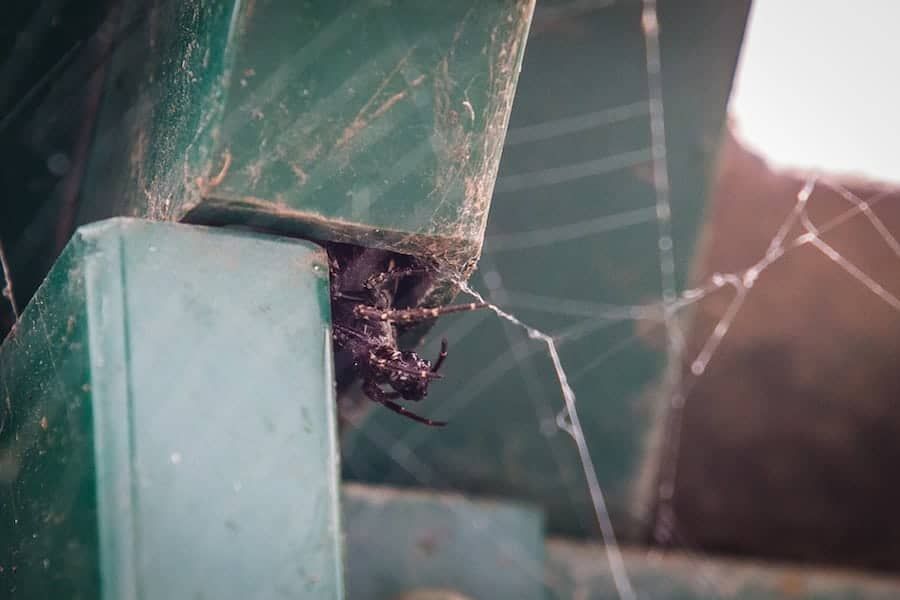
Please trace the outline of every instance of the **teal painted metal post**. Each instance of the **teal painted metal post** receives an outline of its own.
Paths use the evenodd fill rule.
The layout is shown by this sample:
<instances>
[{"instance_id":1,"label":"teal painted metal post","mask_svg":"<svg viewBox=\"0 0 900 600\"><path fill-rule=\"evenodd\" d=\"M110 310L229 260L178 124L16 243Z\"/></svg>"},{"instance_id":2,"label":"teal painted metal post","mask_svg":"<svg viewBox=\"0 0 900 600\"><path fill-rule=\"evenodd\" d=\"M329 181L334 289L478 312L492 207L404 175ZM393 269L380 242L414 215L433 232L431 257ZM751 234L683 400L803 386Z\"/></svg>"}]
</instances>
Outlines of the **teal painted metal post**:
<instances>
[{"instance_id":1,"label":"teal painted metal post","mask_svg":"<svg viewBox=\"0 0 900 600\"><path fill-rule=\"evenodd\" d=\"M347 579L348 597L354 600L396 600L410 598L449 598L544 600L543 574L544 560L543 515L539 510L520 503L478 500L455 495L348 484L343 487L343 507L347 533Z\"/></svg>"},{"instance_id":2,"label":"teal painted metal post","mask_svg":"<svg viewBox=\"0 0 900 600\"><path fill-rule=\"evenodd\" d=\"M308 243L220 229L116 219L81 228L0 350L0 536L0 594L13 598L86 598L129 599L289 597L343 598L336 433L327 266L325 252Z\"/></svg>"}]
</instances>

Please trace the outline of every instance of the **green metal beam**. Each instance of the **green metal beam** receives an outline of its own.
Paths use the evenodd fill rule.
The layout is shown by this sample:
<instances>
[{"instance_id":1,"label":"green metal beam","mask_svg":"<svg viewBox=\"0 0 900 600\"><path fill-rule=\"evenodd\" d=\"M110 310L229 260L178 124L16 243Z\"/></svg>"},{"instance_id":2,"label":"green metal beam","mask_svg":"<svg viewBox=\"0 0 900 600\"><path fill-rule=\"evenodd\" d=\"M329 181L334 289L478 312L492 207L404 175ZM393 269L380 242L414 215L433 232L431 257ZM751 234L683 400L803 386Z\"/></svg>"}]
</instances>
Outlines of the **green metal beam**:
<instances>
[{"instance_id":1,"label":"green metal beam","mask_svg":"<svg viewBox=\"0 0 900 600\"><path fill-rule=\"evenodd\" d=\"M355 0L324 2L211 0L189 3L159 0L150 5L136 0L126 3L124 20L144 23L120 50L110 70L105 105L95 140L80 223L119 214L208 223L243 223L300 236L351 243L441 259L460 272L471 269L479 253L534 0L397 1Z\"/></svg>"}]
</instances>

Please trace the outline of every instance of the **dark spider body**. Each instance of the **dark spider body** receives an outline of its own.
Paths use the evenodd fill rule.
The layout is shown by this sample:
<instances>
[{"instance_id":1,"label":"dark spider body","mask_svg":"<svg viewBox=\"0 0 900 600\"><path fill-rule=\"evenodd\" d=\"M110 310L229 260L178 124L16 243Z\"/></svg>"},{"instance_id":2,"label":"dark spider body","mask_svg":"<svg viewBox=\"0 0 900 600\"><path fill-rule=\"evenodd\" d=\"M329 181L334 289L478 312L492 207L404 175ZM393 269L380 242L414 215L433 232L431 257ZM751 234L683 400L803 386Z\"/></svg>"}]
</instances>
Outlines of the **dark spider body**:
<instances>
[{"instance_id":1,"label":"dark spider body","mask_svg":"<svg viewBox=\"0 0 900 600\"><path fill-rule=\"evenodd\" d=\"M432 277L434 271L409 257L399 257L381 250L334 244L329 248L333 333L336 350L349 354L353 370L362 380L362 389L368 398L408 418L430 426L442 426L447 423L424 418L409 411L394 400L419 401L426 398L430 382L441 377L438 372L447 355L447 342L443 339L440 353L434 363L420 357L413 351L399 349L397 327L437 318L443 314L473 310L487 305L481 304L456 305L437 308L397 308L398 289L405 281Z\"/></svg>"}]
</instances>

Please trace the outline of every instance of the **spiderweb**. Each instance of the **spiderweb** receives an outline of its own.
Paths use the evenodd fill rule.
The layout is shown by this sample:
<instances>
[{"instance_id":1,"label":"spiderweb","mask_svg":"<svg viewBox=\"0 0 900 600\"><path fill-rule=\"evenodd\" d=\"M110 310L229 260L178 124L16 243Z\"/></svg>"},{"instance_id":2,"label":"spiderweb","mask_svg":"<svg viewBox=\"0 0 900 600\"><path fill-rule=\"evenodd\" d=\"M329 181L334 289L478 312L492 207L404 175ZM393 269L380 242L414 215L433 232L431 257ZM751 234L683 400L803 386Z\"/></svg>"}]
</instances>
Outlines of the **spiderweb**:
<instances>
[{"instance_id":1,"label":"spiderweb","mask_svg":"<svg viewBox=\"0 0 900 600\"><path fill-rule=\"evenodd\" d=\"M696 382L705 375L762 275L802 249L811 249L895 311L900 309L898 296L827 240L829 232L863 219L895 257L900 259L900 244L874 209L890 192L861 197L836 180L814 173L804 176L793 193L796 201L771 234L763 254L731 271L716 272L679 292L668 164L658 16L655 0L644 0L640 19L644 42L647 98L585 115L509 130L507 148L593 127L608 127L634 118L649 118L649 147L614 154L566 168L545 168L540 171L499 178L497 193L525 190L539 181L555 183L572 178L629 169L648 162L655 204L562 225L554 225L523 232L489 234L479 274L495 315L543 346L553 369L562 406L556 403L553 391L526 366L537 350L508 336L510 361L495 360L440 408L439 417L451 420L490 385L490 370L518 364L543 436L552 436L554 428L567 433L575 444L584 479L561 476L566 482L587 487L595 520L603 541L610 574L619 598L645 597L629 575L592 452L579 412L582 403L570 384L571 377L557 347L625 321L662 325L666 366L656 399L663 404L660 461L649 482L656 512L649 518L654 541L665 544L679 537L686 556L693 557L689 532L678 529L672 505L676 479L684 410ZM543 247L584 237L605 235L655 222L659 300L640 304L611 304L541 296L508 289L493 257L498 253ZM425 486L446 487L455 470L437 468L417 454L425 434L415 432L399 436L380 427L377 422L362 433L368 438L376 430L374 443ZM698 335L691 325L692 310L700 303L726 294L732 291L708 332ZM516 315L520 310L553 312L583 319L551 333ZM636 342L637 334L619 340L579 367L578 373L604 363ZM708 595L727 594L726 575L716 574L702 566L694 571ZM461 339L483 323L483 315L458 318L433 336L448 333ZM485 299L478 290L460 281L461 290L480 301ZM814 217L817 195L823 194L821 218ZM842 198L843 208L834 211L832 196ZM551 589L555 582L544 579Z\"/></svg>"},{"instance_id":2,"label":"spiderweb","mask_svg":"<svg viewBox=\"0 0 900 600\"><path fill-rule=\"evenodd\" d=\"M510 230L490 231L475 283L458 282L465 293L490 302L495 315L475 314L453 317L437 325L431 341L446 333L456 343L484 328L495 327L504 345L494 348L496 359L456 380L457 390L427 404L427 415L452 421L485 402L497 391L497 373L511 372L523 382L523 395L515 399L519 411L511 416L547 439L547 462L558 469L560 505L573 510L583 508L574 490L586 487L591 523L578 523L585 531L599 531L618 598L652 597L634 581L619 541L636 542L620 491L611 502L603 473L604 449L620 446L635 430L604 429L593 415L621 409L630 398L608 409L596 407L618 396L619 390L575 394L580 380L644 343L660 342L659 368L623 374L653 389L651 404L664 406L659 432L660 462L652 468L645 494L655 506L654 514L641 517L657 543L681 537L692 560L690 532L679 529L672 505L678 471L683 414L696 384L714 363L762 276L803 249L813 251L892 310L900 311L899 295L866 268L865 263L831 241L828 234L863 220L895 258L900 258L900 243L874 209L889 193L860 197L842 184L812 173L794 190L795 201L775 227L760 257L732 269L697 278L697 283L679 285L690 277L677 266L692 249L679 245L678 210L674 209L663 79L665 57L660 46L660 25L655 0L643 0L634 29L639 32L643 93L623 92L622 102L610 108L588 107L580 114L510 129L505 151L537 146L566 135L614 138L624 124L646 122L648 131L644 145L622 148L611 142L602 157L563 166L536 165L527 173L503 175L497 182L495 205L537 187L623 173L645 177L653 192L645 205L618 205L612 198L563 223L554 223L547 212L524 214ZM641 290L637 302L628 291L609 303L565 293L557 297L526 291L503 266L510 258L563 243L603 238L643 260L634 268L654 281L652 294ZM459 471L478 471L479 464L454 464L454 453L422 452L432 431L419 428L397 430L388 425L395 416L376 414L345 443L348 472L366 475L369 448L376 448L415 482L426 487L454 488ZM497 544L520 576L555 589L562 584L531 553L513 543L485 536L484 544ZM580 10L587 14L605 10L615 2L575 2L566 10L550 5L549 18L536 25L578 34ZM694 334L692 313L702 302L725 297L708 333ZM701 564L694 574L709 595L726 595L722 581L728 575L712 573ZM813 209L823 191L841 198L842 208L821 217ZM2 246L4 296L13 312L18 312ZM511 449L510 468L527 469L513 449L524 440L512 436L502 442ZM598 430L614 440L598 452ZM469 523L476 530L489 531L486 517ZM576 256L583 263L604 261L603 255ZM639 287L621 273L622 288ZM586 279L596 275L587 265L580 271ZM505 414L493 417L502 426ZM578 465L570 459L573 445ZM458 378L462 366L451 367ZM496 491L486 485L486 496Z\"/></svg>"}]
</instances>

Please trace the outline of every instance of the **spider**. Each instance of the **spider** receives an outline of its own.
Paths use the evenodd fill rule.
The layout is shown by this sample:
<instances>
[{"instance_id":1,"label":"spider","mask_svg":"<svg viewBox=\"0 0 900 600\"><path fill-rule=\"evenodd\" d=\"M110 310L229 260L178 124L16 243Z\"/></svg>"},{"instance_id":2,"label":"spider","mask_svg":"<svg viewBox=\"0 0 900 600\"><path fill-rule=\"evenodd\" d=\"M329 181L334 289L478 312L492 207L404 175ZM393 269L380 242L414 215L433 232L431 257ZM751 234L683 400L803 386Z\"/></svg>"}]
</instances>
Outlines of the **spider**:
<instances>
[{"instance_id":1,"label":"spider","mask_svg":"<svg viewBox=\"0 0 900 600\"><path fill-rule=\"evenodd\" d=\"M415 351L399 349L397 327L434 319L446 314L469 311L487 307L487 303L473 303L432 308L394 308L398 287L402 280L433 275L434 269L415 263L398 267L395 260L382 250L356 248L350 251L332 249L330 256L333 338L336 348L350 354L354 371L362 380L362 390L369 399L407 418L429 426L440 427L447 424L416 415L395 400L419 401L426 398L430 382L443 377L439 372L447 356L447 339L442 340L440 352L434 362L421 358Z\"/></svg>"}]
</instances>

